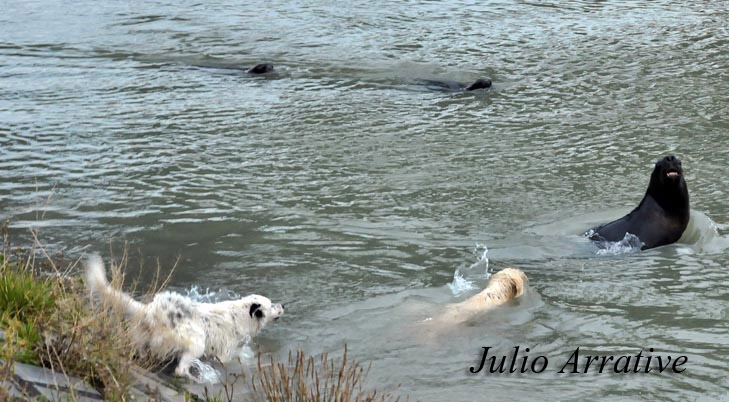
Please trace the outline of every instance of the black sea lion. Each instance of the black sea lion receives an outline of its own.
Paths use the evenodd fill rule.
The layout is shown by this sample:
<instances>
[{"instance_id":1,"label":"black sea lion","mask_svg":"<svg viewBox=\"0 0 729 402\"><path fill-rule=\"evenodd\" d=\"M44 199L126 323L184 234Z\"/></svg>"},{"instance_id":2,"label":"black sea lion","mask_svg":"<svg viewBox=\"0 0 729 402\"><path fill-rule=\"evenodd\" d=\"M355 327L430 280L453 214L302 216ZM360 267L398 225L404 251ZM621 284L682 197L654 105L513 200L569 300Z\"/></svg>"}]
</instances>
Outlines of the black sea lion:
<instances>
[{"instance_id":1,"label":"black sea lion","mask_svg":"<svg viewBox=\"0 0 729 402\"><path fill-rule=\"evenodd\" d=\"M247 70L246 72L250 74L263 74L271 72L274 70L274 66L272 64L268 63L264 63L262 64L258 64Z\"/></svg>"},{"instance_id":2,"label":"black sea lion","mask_svg":"<svg viewBox=\"0 0 729 402\"><path fill-rule=\"evenodd\" d=\"M690 212L688 190L683 174L681 163L679 159L672 155L667 156L656 162L646 194L638 206L627 215L619 219L592 229L585 234L592 240L616 242L622 240L627 233L637 236L642 243L642 250L648 249L676 242L682 235L688 224Z\"/></svg>"},{"instance_id":3,"label":"black sea lion","mask_svg":"<svg viewBox=\"0 0 729 402\"><path fill-rule=\"evenodd\" d=\"M489 79L479 79L469 85L465 88L466 91L470 91L478 89L483 89L490 88L492 85L492 81Z\"/></svg>"},{"instance_id":4,"label":"black sea lion","mask_svg":"<svg viewBox=\"0 0 729 402\"><path fill-rule=\"evenodd\" d=\"M470 84L466 84L450 81L443 81L427 79L417 79L416 82L423 85L434 89L454 92L459 91L471 91L479 89L489 89L492 85L492 81L489 79L479 79Z\"/></svg>"}]
</instances>

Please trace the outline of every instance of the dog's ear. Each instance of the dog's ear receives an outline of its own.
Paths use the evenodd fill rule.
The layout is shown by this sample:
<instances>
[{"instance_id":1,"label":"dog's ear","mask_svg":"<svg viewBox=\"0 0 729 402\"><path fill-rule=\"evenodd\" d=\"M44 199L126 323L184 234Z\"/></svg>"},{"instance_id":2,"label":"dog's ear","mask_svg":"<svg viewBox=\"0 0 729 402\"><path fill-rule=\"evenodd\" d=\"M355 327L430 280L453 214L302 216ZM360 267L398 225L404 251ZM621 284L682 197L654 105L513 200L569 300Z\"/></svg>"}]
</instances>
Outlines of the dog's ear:
<instances>
[{"instance_id":1,"label":"dog's ear","mask_svg":"<svg viewBox=\"0 0 729 402\"><path fill-rule=\"evenodd\" d=\"M262 310L261 309L261 305L257 303L252 303L249 310L249 313L252 319L254 316L259 319L263 318L264 314Z\"/></svg>"}]
</instances>

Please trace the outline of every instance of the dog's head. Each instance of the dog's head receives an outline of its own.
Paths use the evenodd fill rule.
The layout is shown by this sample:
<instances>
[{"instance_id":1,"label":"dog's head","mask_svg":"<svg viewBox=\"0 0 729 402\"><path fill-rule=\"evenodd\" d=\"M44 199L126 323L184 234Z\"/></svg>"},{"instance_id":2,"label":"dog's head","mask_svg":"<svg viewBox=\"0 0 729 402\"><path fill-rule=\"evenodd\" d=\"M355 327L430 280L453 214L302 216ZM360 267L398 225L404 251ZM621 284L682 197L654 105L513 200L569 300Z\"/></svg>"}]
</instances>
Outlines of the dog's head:
<instances>
[{"instance_id":1,"label":"dog's head","mask_svg":"<svg viewBox=\"0 0 729 402\"><path fill-rule=\"evenodd\" d=\"M266 297L254 294L254 295L245 296L240 300L245 310L246 315L253 321L256 331L260 331L268 322L276 320L282 316L284 312L284 305L273 303Z\"/></svg>"},{"instance_id":2,"label":"dog's head","mask_svg":"<svg viewBox=\"0 0 729 402\"><path fill-rule=\"evenodd\" d=\"M496 273L491 277L487 288L493 289L492 294L502 301L513 299L521 296L524 294L528 279L524 272L518 269L512 268L507 268Z\"/></svg>"}]
</instances>

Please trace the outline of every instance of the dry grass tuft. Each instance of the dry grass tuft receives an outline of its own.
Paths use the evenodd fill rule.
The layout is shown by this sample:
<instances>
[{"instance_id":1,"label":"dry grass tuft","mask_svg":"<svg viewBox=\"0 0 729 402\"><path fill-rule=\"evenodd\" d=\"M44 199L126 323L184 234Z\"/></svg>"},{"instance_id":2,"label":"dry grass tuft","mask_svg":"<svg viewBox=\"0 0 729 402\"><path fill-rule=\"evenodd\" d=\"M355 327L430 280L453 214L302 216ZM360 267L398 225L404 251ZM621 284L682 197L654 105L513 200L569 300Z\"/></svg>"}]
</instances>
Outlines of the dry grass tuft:
<instances>
[{"instance_id":1,"label":"dry grass tuft","mask_svg":"<svg viewBox=\"0 0 729 402\"><path fill-rule=\"evenodd\" d=\"M401 399L388 393L365 389L364 383L370 367L364 368L358 363L348 359L348 351L345 345L343 357L338 363L325 353L317 358L306 355L302 350L294 354L290 352L286 363L274 362L272 357L269 366L263 366L260 356L258 363L258 374L252 378L251 385L256 397L268 402L395 402Z\"/></svg>"}]
</instances>

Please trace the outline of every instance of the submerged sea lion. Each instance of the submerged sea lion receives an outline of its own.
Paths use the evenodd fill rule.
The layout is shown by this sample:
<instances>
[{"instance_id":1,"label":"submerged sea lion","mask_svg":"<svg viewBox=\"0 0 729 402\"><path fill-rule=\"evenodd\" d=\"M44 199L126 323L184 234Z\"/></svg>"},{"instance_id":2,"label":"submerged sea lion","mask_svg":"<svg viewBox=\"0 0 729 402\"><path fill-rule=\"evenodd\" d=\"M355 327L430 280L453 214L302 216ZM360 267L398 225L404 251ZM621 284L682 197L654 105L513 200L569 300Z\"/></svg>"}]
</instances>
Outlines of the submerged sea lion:
<instances>
[{"instance_id":1,"label":"submerged sea lion","mask_svg":"<svg viewBox=\"0 0 729 402\"><path fill-rule=\"evenodd\" d=\"M250 74L263 74L271 72L274 70L274 66L272 64L268 63L261 63L263 64L258 64L247 70L246 72Z\"/></svg>"},{"instance_id":2,"label":"submerged sea lion","mask_svg":"<svg viewBox=\"0 0 729 402\"><path fill-rule=\"evenodd\" d=\"M489 89L492 85L492 81L489 79L479 79L470 84L466 84L450 81L443 81L427 79L418 79L416 82L431 88L439 90L452 91L471 91L479 89Z\"/></svg>"},{"instance_id":3,"label":"submerged sea lion","mask_svg":"<svg viewBox=\"0 0 729 402\"><path fill-rule=\"evenodd\" d=\"M469 85L465 88L466 91L470 91L478 89L483 89L490 88L492 85L492 81L489 79L479 79Z\"/></svg>"},{"instance_id":4,"label":"submerged sea lion","mask_svg":"<svg viewBox=\"0 0 729 402\"><path fill-rule=\"evenodd\" d=\"M194 67L206 69L211 69L215 70L219 73L234 75L238 75L242 72L252 75L260 75L273 72L274 68L273 64L265 63L257 64L249 68L242 66L238 63L224 62L213 63L209 62L207 63L197 63L193 64Z\"/></svg>"},{"instance_id":5,"label":"submerged sea lion","mask_svg":"<svg viewBox=\"0 0 729 402\"><path fill-rule=\"evenodd\" d=\"M609 241L614 242L623 240L627 233L637 236L642 243L642 250L648 249L673 243L679 240L688 224L690 212L688 191L680 160L671 154L656 162L645 196L637 207L627 215L617 220L594 228L584 234L594 241L601 242Z\"/></svg>"}]
</instances>

